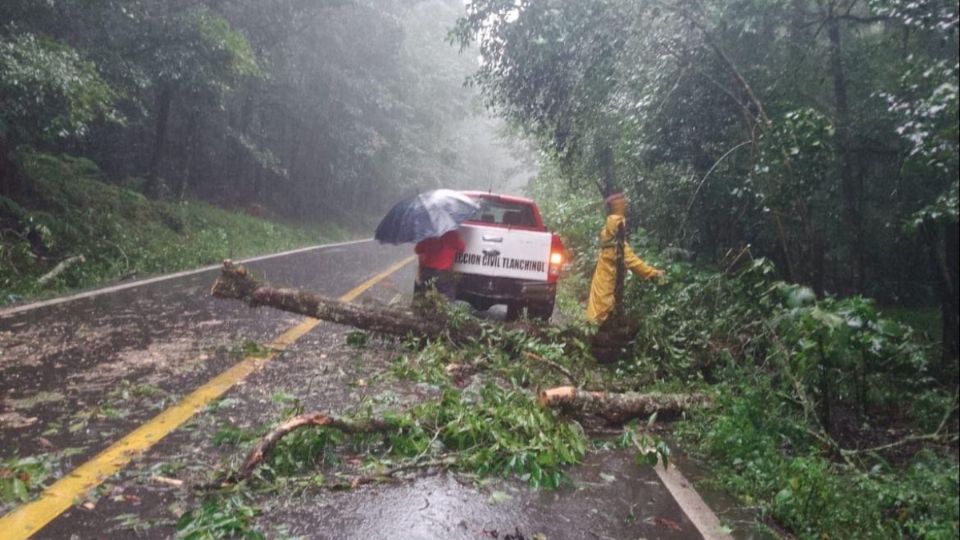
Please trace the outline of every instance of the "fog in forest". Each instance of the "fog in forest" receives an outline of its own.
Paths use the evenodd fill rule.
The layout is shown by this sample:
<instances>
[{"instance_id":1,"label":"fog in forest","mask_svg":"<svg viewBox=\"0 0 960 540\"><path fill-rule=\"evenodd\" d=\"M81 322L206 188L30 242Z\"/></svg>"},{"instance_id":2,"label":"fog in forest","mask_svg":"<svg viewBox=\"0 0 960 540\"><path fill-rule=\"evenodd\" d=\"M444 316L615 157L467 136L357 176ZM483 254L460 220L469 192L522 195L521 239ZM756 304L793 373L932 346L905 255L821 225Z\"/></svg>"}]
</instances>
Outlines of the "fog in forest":
<instances>
[{"instance_id":1,"label":"fog in forest","mask_svg":"<svg viewBox=\"0 0 960 540\"><path fill-rule=\"evenodd\" d=\"M1 8L6 64L4 103L13 113L5 116L4 150L26 144L39 151L86 157L98 166L104 180L158 198L177 200L198 199L231 209L257 208L282 221L368 224L397 198L435 187L520 190L532 171L510 154L513 143L501 136L502 123L488 116L475 89L464 84L477 65L477 54L449 42L446 36L464 10L462 1L266 1L198 2L147 0L132 2L61 2L5 1ZM15 193L26 188L8 164L4 165L4 193ZM49 90L62 84L63 94Z\"/></svg>"}]
</instances>

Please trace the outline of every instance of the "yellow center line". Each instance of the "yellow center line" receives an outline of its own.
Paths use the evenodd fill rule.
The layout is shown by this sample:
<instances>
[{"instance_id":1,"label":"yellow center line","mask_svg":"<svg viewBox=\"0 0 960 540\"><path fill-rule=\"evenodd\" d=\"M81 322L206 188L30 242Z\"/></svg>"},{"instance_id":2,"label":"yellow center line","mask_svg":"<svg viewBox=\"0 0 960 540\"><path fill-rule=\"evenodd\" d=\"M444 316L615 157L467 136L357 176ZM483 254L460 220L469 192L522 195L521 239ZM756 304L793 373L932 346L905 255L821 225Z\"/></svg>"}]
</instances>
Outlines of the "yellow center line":
<instances>
[{"instance_id":1,"label":"yellow center line","mask_svg":"<svg viewBox=\"0 0 960 540\"><path fill-rule=\"evenodd\" d=\"M150 448L240 381L274 358L278 354L322 322L314 318L307 318L282 334L271 344L272 352L266 356L249 356L218 375L172 406L137 428L90 460L44 490L35 501L21 506L0 518L0 529L4 540L22 540L28 538L73 505L75 500L126 466L130 461ZM415 259L408 256L341 296L338 300L350 302Z\"/></svg>"}]
</instances>

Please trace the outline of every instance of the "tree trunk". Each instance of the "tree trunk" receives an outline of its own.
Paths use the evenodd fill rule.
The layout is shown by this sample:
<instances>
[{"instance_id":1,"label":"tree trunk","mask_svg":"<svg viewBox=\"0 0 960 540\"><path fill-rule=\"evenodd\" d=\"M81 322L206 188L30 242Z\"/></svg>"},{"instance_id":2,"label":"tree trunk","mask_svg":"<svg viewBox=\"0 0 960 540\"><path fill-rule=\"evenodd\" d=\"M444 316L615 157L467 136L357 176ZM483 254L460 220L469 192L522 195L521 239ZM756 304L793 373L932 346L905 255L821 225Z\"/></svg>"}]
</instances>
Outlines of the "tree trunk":
<instances>
[{"instance_id":1,"label":"tree trunk","mask_svg":"<svg viewBox=\"0 0 960 540\"><path fill-rule=\"evenodd\" d=\"M863 254L862 221L860 211L860 191L854 173L854 161L847 90L843 63L840 20L834 10L836 6L832 5L828 9L826 23L829 42L829 62L833 80L835 107L837 145L841 160L839 173L841 182L842 212L845 229L846 242L853 267L851 287L853 292L862 293L865 263Z\"/></svg>"},{"instance_id":2,"label":"tree trunk","mask_svg":"<svg viewBox=\"0 0 960 540\"><path fill-rule=\"evenodd\" d=\"M0 196L15 198L20 194L24 184L22 174L16 162L14 154L14 150L10 140L3 136L0 136Z\"/></svg>"},{"instance_id":3,"label":"tree trunk","mask_svg":"<svg viewBox=\"0 0 960 540\"><path fill-rule=\"evenodd\" d=\"M151 196L155 196L159 195L159 169L164 155L168 130L169 113L173 95L172 89L165 85L158 91L157 98L156 123L152 154L148 171L147 186L147 193Z\"/></svg>"},{"instance_id":4,"label":"tree trunk","mask_svg":"<svg viewBox=\"0 0 960 540\"><path fill-rule=\"evenodd\" d=\"M232 163L233 173L231 176L235 192L233 197L237 198L236 192L242 190L245 185L246 170L248 159L248 153L240 141L232 141L234 158ZM240 114L239 123L237 129L242 137L248 137L253 116L254 102L254 98L252 92L246 95L243 100L240 109ZM254 167L259 166L254 162ZM249 201L242 201L245 203Z\"/></svg>"},{"instance_id":5,"label":"tree trunk","mask_svg":"<svg viewBox=\"0 0 960 540\"><path fill-rule=\"evenodd\" d=\"M656 413L666 413L675 414L697 407L709 406L710 402L709 398L702 394L644 394L631 392L625 393L595 392L568 386L548 389L540 392L538 396L539 403L545 407L557 409L565 413L580 417L596 416L617 424L636 418L647 417Z\"/></svg>"},{"instance_id":6,"label":"tree trunk","mask_svg":"<svg viewBox=\"0 0 960 540\"><path fill-rule=\"evenodd\" d=\"M960 263L960 223L954 223L943 224L942 238L941 279L942 346L942 368L945 375L952 377L952 367L958 358L958 334L960 334L960 323L958 323L958 311L960 307L958 285L958 278Z\"/></svg>"},{"instance_id":7,"label":"tree trunk","mask_svg":"<svg viewBox=\"0 0 960 540\"><path fill-rule=\"evenodd\" d=\"M588 339L593 353L600 360L615 361L636 334L636 325L626 320L612 328L602 327L594 336L586 336L572 328L561 332L524 320L507 323L484 321L470 317L451 325L446 319L428 317L437 310L422 309L423 316L417 313L381 306L367 306L338 301L311 292L288 288L279 288L257 281L244 267L235 265L229 260L224 262L220 273L210 293L217 298L241 300L252 307L265 306L370 331L399 336L412 336L428 339L446 338L456 343L478 340L490 335L491 326L522 332L528 336L548 342L565 344Z\"/></svg>"},{"instance_id":8,"label":"tree trunk","mask_svg":"<svg viewBox=\"0 0 960 540\"><path fill-rule=\"evenodd\" d=\"M603 136L602 145L596 152L595 157L600 172L602 183L602 196L607 197L621 189L617 182L615 158L609 143L608 137Z\"/></svg>"},{"instance_id":9,"label":"tree trunk","mask_svg":"<svg viewBox=\"0 0 960 540\"><path fill-rule=\"evenodd\" d=\"M229 261L225 261L221 273L212 288L212 294L219 298L243 300L252 307L265 306L371 331L401 336L410 335L430 339L435 339L446 335L457 341L481 336L483 330L480 324L468 321L457 327L448 324L444 321L420 317L410 312L384 307L372 307L338 301L305 291L286 288L278 288L256 281L244 267L234 265Z\"/></svg>"},{"instance_id":10,"label":"tree trunk","mask_svg":"<svg viewBox=\"0 0 960 540\"><path fill-rule=\"evenodd\" d=\"M176 199L182 202L186 199L186 195L190 185L190 179L193 173L195 156L197 152L198 140L197 141L198 119L199 111L188 111L189 117L187 121L187 142L185 150L184 163L183 169L177 180L175 192Z\"/></svg>"}]
</instances>

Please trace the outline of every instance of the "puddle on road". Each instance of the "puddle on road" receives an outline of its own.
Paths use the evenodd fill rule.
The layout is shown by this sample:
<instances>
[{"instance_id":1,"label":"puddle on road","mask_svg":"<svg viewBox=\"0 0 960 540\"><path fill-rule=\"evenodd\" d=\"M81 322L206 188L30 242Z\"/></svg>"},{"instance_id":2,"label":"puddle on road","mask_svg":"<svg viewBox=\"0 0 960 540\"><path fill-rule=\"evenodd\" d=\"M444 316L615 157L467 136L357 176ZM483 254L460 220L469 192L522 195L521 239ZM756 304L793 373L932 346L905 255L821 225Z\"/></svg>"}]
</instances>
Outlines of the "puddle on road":
<instances>
[{"instance_id":1,"label":"puddle on road","mask_svg":"<svg viewBox=\"0 0 960 540\"><path fill-rule=\"evenodd\" d=\"M500 480L486 481L480 487L449 474L442 474L395 485L364 488L353 492L320 492L275 500L269 517L261 520L263 531L285 530L287 534L306 538L369 539L403 538L408 539L474 539L483 538L552 539L634 539L638 538L689 539L701 538L650 468L637 466L631 453L624 451L602 451L590 454L584 464L570 471L573 485L556 491L535 490L517 481Z\"/></svg>"}]
</instances>

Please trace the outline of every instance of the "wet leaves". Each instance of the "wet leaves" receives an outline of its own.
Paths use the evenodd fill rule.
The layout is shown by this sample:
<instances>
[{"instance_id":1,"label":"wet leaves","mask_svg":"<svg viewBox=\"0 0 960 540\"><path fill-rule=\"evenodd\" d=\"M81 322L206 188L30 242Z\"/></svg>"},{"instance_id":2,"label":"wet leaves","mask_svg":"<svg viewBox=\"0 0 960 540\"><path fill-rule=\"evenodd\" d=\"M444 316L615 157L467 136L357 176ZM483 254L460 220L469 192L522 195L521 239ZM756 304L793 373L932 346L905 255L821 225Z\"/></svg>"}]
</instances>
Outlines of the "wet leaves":
<instances>
[{"instance_id":1,"label":"wet leaves","mask_svg":"<svg viewBox=\"0 0 960 540\"><path fill-rule=\"evenodd\" d=\"M209 497L203 501L199 508L187 511L181 516L177 524L178 536L184 540L201 540L225 538L243 538L249 540L256 540L265 539L264 535L254 529L255 518L259 515L260 511L253 506L246 496L237 492L225 495L217 494Z\"/></svg>"},{"instance_id":2,"label":"wet leaves","mask_svg":"<svg viewBox=\"0 0 960 540\"><path fill-rule=\"evenodd\" d=\"M272 348L251 340L247 340L238 348L237 355L244 358L264 358L275 352Z\"/></svg>"},{"instance_id":3,"label":"wet leaves","mask_svg":"<svg viewBox=\"0 0 960 540\"><path fill-rule=\"evenodd\" d=\"M510 501L514 498L507 493L499 490L494 490L488 498L488 503L495 505Z\"/></svg>"},{"instance_id":4,"label":"wet leaves","mask_svg":"<svg viewBox=\"0 0 960 540\"><path fill-rule=\"evenodd\" d=\"M45 454L36 456L16 457L0 461L0 515L6 503L17 502L26 502L42 487L44 483L51 475L56 465L56 456Z\"/></svg>"},{"instance_id":5,"label":"wet leaves","mask_svg":"<svg viewBox=\"0 0 960 540\"><path fill-rule=\"evenodd\" d=\"M262 434L251 430L238 427L232 424L224 424L214 435L213 440L213 444L217 446L228 445L238 445L252 441L258 438Z\"/></svg>"},{"instance_id":6,"label":"wet leaves","mask_svg":"<svg viewBox=\"0 0 960 540\"><path fill-rule=\"evenodd\" d=\"M16 429L32 426L38 422L38 417L29 417L15 411L10 412L0 413L0 429L7 429L5 428Z\"/></svg>"}]
</instances>

